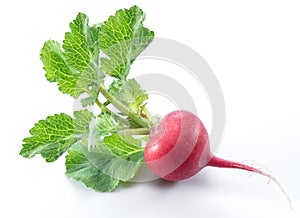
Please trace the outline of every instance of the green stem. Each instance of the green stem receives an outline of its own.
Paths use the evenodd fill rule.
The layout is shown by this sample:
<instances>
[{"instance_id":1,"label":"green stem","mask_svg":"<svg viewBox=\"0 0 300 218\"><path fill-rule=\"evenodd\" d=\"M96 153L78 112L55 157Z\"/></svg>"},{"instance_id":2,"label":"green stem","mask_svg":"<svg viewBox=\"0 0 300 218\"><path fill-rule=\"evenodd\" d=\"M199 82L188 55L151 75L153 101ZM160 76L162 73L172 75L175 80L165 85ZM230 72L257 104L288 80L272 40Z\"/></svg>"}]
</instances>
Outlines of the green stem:
<instances>
[{"instance_id":1,"label":"green stem","mask_svg":"<svg viewBox=\"0 0 300 218\"><path fill-rule=\"evenodd\" d=\"M134 129L126 129L120 132L120 134L125 135L148 135L150 132L149 128L138 128Z\"/></svg>"},{"instance_id":2,"label":"green stem","mask_svg":"<svg viewBox=\"0 0 300 218\"><path fill-rule=\"evenodd\" d=\"M107 101L103 103L103 105L108 106L110 103L108 100Z\"/></svg>"},{"instance_id":3,"label":"green stem","mask_svg":"<svg viewBox=\"0 0 300 218\"><path fill-rule=\"evenodd\" d=\"M95 102L99 107L101 110L101 112L106 112L113 113L106 107L107 106L103 104L97 99Z\"/></svg>"},{"instance_id":4,"label":"green stem","mask_svg":"<svg viewBox=\"0 0 300 218\"><path fill-rule=\"evenodd\" d=\"M101 103L97 98L95 102L96 103L98 107L102 110L102 104Z\"/></svg>"},{"instance_id":5,"label":"green stem","mask_svg":"<svg viewBox=\"0 0 300 218\"><path fill-rule=\"evenodd\" d=\"M99 90L104 97L113 105L120 111L124 114L132 118L135 122L144 127L149 128L150 124L150 123L148 120L141 117L136 114L130 112L128 108L121 102L108 92L108 91L104 85L105 84L101 84L99 87Z\"/></svg>"}]
</instances>

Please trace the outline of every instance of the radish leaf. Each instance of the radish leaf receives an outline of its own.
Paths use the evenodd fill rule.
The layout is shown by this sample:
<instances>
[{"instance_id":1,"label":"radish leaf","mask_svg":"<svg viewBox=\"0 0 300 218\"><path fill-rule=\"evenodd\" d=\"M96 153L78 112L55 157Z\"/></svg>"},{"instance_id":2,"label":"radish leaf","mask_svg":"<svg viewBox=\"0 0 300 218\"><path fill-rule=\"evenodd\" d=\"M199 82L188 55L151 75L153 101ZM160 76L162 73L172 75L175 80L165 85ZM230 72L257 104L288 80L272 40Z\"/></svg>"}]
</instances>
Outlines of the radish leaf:
<instances>
[{"instance_id":1,"label":"radish leaf","mask_svg":"<svg viewBox=\"0 0 300 218\"><path fill-rule=\"evenodd\" d=\"M101 58L101 68L105 73L118 79L125 80L129 72L131 64L135 59L148 45L152 41L154 37L154 33L148 29L143 26L143 22L145 18L145 14L141 9L136 6L134 6L129 9L118 10L114 16L112 16L105 22L101 25L100 38L100 47L104 54L108 56Z\"/></svg>"},{"instance_id":2,"label":"radish leaf","mask_svg":"<svg viewBox=\"0 0 300 218\"><path fill-rule=\"evenodd\" d=\"M112 177L104 173L100 170L86 157L86 153L81 148L85 145L77 144L68 150L68 154L66 157L66 175L70 178L83 182L86 186L91 188L97 191L106 192L112 191L119 185L119 180ZM98 157L99 159L99 154Z\"/></svg>"},{"instance_id":3,"label":"radish leaf","mask_svg":"<svg viewBox=\"0 0 300 218\"><path fill-rule=\"evenodd\" d=\"M44 157L47 162L52 162L59 158L65 151L75 143L80 140L88 133L89 127L89 122L93 116L90 112L86 110L74 112L74 119L68 115L63 113L49 116L44 120L40 120L30 131L32 136L26 138L22 141L24 142L23 147L20 153L23 157L30 158L34 157L36 154L40 154Z\"/></svg>"},{"instance_id":4,"label":"radish leaf","mask_svg":"<svg viewBox=\"0 0 300 218\"><path fill-rule=\"evenodd\" d=\"M126 106L128 107L130 112L135 114L139 114L141 110L142 110L144 105L144 101L148 99L148 95L145 91L141 89L141 86L137 83L135 79L130 79L127 81L120 81L116 82L110 86L110 92L114 94L116 98Z\"/></svg>"},{"instance_id":5,"label":"radish leaf","mask_svg":"<svg viewBox=\"0 0 300 218\"><path fill-rule=\"evenodd\" d=\"M142 142L141 136L149 135L150 129L153 124L150 114L145 107L148 96L135 79L127 79L131 65L136 58L148 45L154 39L154 33L142 25L146 15L140 8L134 6L128 9L119 10L104 23L89 26L88 16L80 12L70 24L70 31L66 33L62 44L53 40L46 41L41 49L40 58L43 63L47 81L56 82L60 91L71 96L76 99L80 98L81 106L86 107L92 105L97 105L101 111L97 114L84 110L74 112L74 117L62 113L49 116L45 119L38 121L30 131L31 136L24 139L20 155L26 158L31 158L39 153L48 163L56 160L67 151L66 162L66 176L82 182L87 186L97 191L105 192L114 190L118 185L120 181L129 181L135 174L144 160L144 150L141 146ZM107 84L114 79L108 89Z\"/></svg>"},{"instance_id":6,"label":"radish leaf","mask_svg":"<svg viewBox=\"0 0 300 218\"><path fill-rule=\"evenodd\" d=\"M96 101L99 92L98 87L99 83L104 79L104 75L100 70L98 61L99 49L99 37L100 27L96 26L89 27L88 23L88 19L85 14L79 13L75 20L70 23L71 32L66 32L64 42L62 46L56 41L50 40L45 43L41 51L41 59L44 65L44 69L46 72L46 78L51 82L58 82L59 90L63 93L69 94L73 97L78 98L81 93L86 93ZM89 100L88 104L95 103L90 101Z\"/></svg>"},{"instance_id":7,"label":"radish leaf","mask_svg":"<svg viewBox=\"0 0 300 218\"><path fill-rule=\"evenodd\" d=\"M82 182L87 186L99 191L107 192L114 190L117 186L119 180L126 182L133 178L144 159L144 150L141 146L141 141L128 136L114 135L105 137L103 143L99 143L98 146L88 149L87 140L82 141L68 150L68 156L66 156L66 175L69 177Z\"/></svg>"}]
</instances>

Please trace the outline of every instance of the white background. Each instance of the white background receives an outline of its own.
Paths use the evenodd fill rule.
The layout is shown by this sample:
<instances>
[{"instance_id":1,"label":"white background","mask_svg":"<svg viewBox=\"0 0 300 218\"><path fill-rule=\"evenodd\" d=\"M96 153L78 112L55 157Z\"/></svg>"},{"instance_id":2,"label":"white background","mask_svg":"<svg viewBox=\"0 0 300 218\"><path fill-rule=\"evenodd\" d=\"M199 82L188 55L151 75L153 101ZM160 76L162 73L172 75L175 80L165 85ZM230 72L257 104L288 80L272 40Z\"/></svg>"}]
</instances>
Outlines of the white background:
<instances>
[{"instance_id":1,"label":"white background","mask_svg":"<svg viewBox=\"0 0 300 218\"><path fill-rule=\"evenodd\" d=\"M56 85L46 81L39 56L39 51L46 40L50 38L62 41L64 34L68 29L68 25L79 11L89 14L91 23L104 21L118 9L136 4L147 13L145 25L156 32L156 36L173 39L192 47L209 63L219 80L225 96L227 118L226 129L222 144L217 154L222 157L238 161L251 160L266 166L282 184L290 196L296 212L300 210L300 175L299 171L300 159L300 144L299 140L300 120L300 76L300 2L288 0L214 1L102 1L88 0L68 1L64 0L32 1L11 0L0 2L1 32L0 36L1 72L0 86L1 92L1 165L0 199L1 203L0 217L73 217L105 218L110 217L174 217L207 217L211 218L264 217L294 217L297 213L292 213L285 198L280 191L272 182L268 184L266 178L237 170L208 168L189 180L173 183L158 181L123 186L112 193L97 193L65 177L64 172L64 156L56 162L49 164L39 157L29 160L25 159L18 155L24 137L28 136L28 131L37 120L59 112L72 113L73 101L69 96L60 94Z\"/></svg>"}]
</instances>

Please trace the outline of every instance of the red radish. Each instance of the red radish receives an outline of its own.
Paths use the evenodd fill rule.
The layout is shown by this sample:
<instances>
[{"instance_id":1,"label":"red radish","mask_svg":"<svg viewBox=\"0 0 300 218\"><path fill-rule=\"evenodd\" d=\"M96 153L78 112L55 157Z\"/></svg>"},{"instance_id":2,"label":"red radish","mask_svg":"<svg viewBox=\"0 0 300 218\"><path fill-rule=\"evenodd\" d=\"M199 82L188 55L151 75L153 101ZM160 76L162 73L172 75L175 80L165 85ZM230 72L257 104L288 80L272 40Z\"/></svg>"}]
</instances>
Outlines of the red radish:
<instances>
[{"instance_id":1,"label":"red radish","mask_svg":"<svg viewBox=\"0 0 300 218\"><path fill-rule=\"evenodd\" d=\"M207 166L226 168L235 168L257 173L267 177L274 181L279 186L290 202L288 197L276 179L270 175L256 168L239 163L226 160L217 157L211 154L208 134L206 129L201 121L197 116L190 112L182 110L178 110L167 114L161 122L156 126L152 127L151 131L150 138L145 148L144 156L147 164L153 173L166 180L174 181L186 179L194 175Z\"/></svg>"}]
</instances>

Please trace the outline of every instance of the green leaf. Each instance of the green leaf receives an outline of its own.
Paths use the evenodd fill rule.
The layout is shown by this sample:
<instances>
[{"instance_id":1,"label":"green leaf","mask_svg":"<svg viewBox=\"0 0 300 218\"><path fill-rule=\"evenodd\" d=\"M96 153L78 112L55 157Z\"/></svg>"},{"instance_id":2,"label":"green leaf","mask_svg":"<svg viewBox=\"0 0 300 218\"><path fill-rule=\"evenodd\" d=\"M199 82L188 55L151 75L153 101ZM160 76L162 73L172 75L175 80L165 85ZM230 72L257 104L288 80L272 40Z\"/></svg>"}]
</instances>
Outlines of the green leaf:
<instances>
[{"instance_id":1,"label":"green leaf","mask_svg":"<svg viewBox=\"0 0 300 218\"><path fill-rule=\"evenodd\" d=\"M93 116L88 110L83 110L74 112L74 119L68 115L63 113L59 114L56 114L52 116L48 116L45 120L41 120L30 130L31 136L24 139L23 147L20 153L23 157L28 158L32 158L37 154L41 154L45 158L47 162L52 162L56 160L70 147L75 143L83 138L87 133L89 129L89 123Z\"/></svg>"},{"instance_id":2,"label":"green leaf","mask_svg":"<svg viewBox=\"0 0 300 218\"><path fill-rule=\"evenodd\" d=\"M118 134L113 134L115 135L108 136L104 138L104 146L113 153L110 163L109 167L110 171L110 175L112 175L116 178L118 178L123 181L128 181L133 178L143 162L144 162L144 149L141 147L142 143L139 139L135 139L131 136L122 136Z\"/></svg>"},{"instance_id":3,"label":"green leaf","mask_svg":"<svg viewBox=\"0 0 300 218\"><path fill-rule=\"evenodd\" d=\"M110 135L118 132L119 131L124 129L125 127L124 125L118 117L113 115L109 113L105 113L96 117L95 120L97 130L99 133L99 135L104 136Z\"/></svg>"},{"instance_id":4,"label":"green leaf","mask_svg":"<svg viewBox=\"0 0 300 218\"><path fill-rule=\"evenodd\" d=\"M66 175L70 178L83 182L86 186L91 188L97 191L106 192L112 191L119 185L119 180L112 177L104 173L100 170L94 166L86 156L86 152L81 149L86 149L86 142L82 141L81 143L75 145L68 150L68 154L66 157ZM101 159L101 154L97 156Z\"/></svg>"},{"instance_id":5,"label":"green leaf","mask_svg":"<svg viewBox=\"0 0 300 218\"><path fill-rule=\"evenodd\" d=\"M94 26L90 27L88 24L88 18L85 14L79 13L75 20L70 23L71 32L67 32L65 35L65 39L61 48L60 44L56 41L50 40L45 43L41 51L41 59L44 65L44 69L46 72L46 78L51 82L58 82L59 89L61 92L69 94L73 97L78 98L80 94L87 93L91 97L95 99L98 97L98 87L101 81L103 81L104 75L100 70L99 63L99 52L100 48L99 43L100 26ZM91 104L92 100L87 103Z\"/></svg>"},{"instance_id":6,"label":"green leaf","mask_svg":"<svg viewBox=\"0 0 300 218\"><path fill-rule=\"evenodd\" d=\"M60 44L58 42L51 40L50 40L46 42L45 43L41 51L41 59L44 65L44 69L46 72L46 78L51 82L58 82L59 90L63 93L67 93L74 97L75 93L75 92L77 81L79 77L79 73L74 69L69 66L62 52Z\"/></svg>"},{"instance_id":7,"label":"green leaf","mask_svg":"<svg viewBox=\"0 0 300 218\"><path fill-rule=\"evenodd\" d=\"M74 21L70 23L71 32L67 32L65 35L65 39L63 43L63 49L65 50L64 54L67 62L72 67L80 72L84 71L91 62L91 58L97 57L99 52L99 37L100 27L89 27L89 21L87 15L83 14L84 13L79 13Z\"/></svg>"},{"instance_id":8,"label":"green leaf","mask_svg":"<svg viewBox=\"0 0 300 218\"><path fill-rule=\"evenodd\" d=\"M142 159L144 158L140 156L143 155L143 150L144 150L141 146L142 142L140 140L136 139L131 136L125 136L117 134L113 134L115 135L108 136L104 138L104 143L106 147L119 157L126 158L127 160L138 161L144 160Z\"/></svg>"},{"instance_id":9,"label":"green leaf","mask_svg":"<svg viewBox=\"0 0 300 218\"><path fill-rule=\"evenodd\" d=\"M108 90L110 94L114 95L112 96L116 96L116 95L119 91L119 89L125 84L123 83L127 81L121 80L117 80L119 79L115 80L110 84L110 85Z\"/></svg>"},{"instance_id":10,"label":"green leaf","mask_svg":"<svg viewBox=\"0 0 300 218\"><path fill-rule=\"evenodd\" d=\"M120 81L116 83L112 86L110 87L113 87L110 91L112 92L115 98L116 98L126 106L128 107L130 112L132 113L139 114L145 105L144 101L148 99L148 95L145 91L141 89L140 85L137 83L135 79L130 79L127 81L123 81L121 86ZM119 86L119 88L114 88L117 86Z\"/></svg>"},{"instance_id":11,"label":"green leaf","mask_svg":"<svg viewBox=\"0 0 300 218\"><path fill-rule=\"evenodd\" d=\"M130 69L130 66L135 59L148 45L152 41L154 37L154 33L148 29L143 26L143 22L145 18L145 14L141 9L136 6L134 6L129 9L118 10L115 15L110 17L101 27L100 38L100 45L101 49L108 57L101 58L101 68L105 73L114 77L122 80L126 79Z\"/></svg>"},{"instance_id":12,"label":"green leaf","mask_svg":"<svg viewBox=\"0 0 300 218\"><path fill-rule=\"evenodd\" d=\"M74 133L78 135L82 134L83 135L87 135L87 134L89 130L89 125L91 121L94 117L93 113L85 109L86 110L75 111L74 114L75 119L73 119L74 123Z\"/></svg>"},{"instance_id":13,"label":"green leaf","mask_svg":"<svg viewBox=\"0 0 300 218\"><path fill-rule=\"evenodd\" d=\"M141 146L141 141L128 136L123 136L115 134L110 136L105 137L104 141L96 147L89 149L87 140L85 139L70 148L66 157L66 175L69 177L82 182L88 187L90 187L97 191L107 192L112 191L117 187L119 180L124 181L128 181L134 177L144 159L143 149Z\"/></svg>"},{"instance_id":14,"label":"green leaf","mask_svg":"<svg viewBox=\"0 0 300 218\"><path fill-rule=\"evenodd\" d=\"M98 98L99 97L96 96L92 97L88 97L81 99L81 103L83 107L87 107L88 106L93 105Z\"/></svg>"},{"instance_id":15,"label":"green leaf","mask_svg":"<svg viewBox=\"0 0 300 218\"><path fill-rule=\"evenodd\" d=\"M114 135L105 137L104 142L93 148L89 149L87 140L85 139L77 143L68 150L68 154L66 157L66 175L69 177L82 182L88 187L90 187L96 191L107 192L113 191L118 185L120 181L128 181L134 177L144 159L143 150L141 146L141 141L128 136L122 136L114 134Z\"/></svg>"},{"instance_id":16,"label":"green leaf","mask_svg":"<svg viewBox=\"0 0 300 218\"><path fill-rule=\"evenodd\" d=\"M85 14L81 13L70 24L70 31L66 33L62 44L52 40L45 42L40 54L46 73L46 78L51 82L56 82L60 91L75 98L80 98L83 106L93 105L97 99L100 91L107 100L104 104L97 102L103 114L96 117L88 110L74 111L74 117L62 113L47 117L43 120L38 121L30 131L31 136L24 139L20 155L26 158L32 158L39 153L48 163L56 160L67 151L66 162L66 176L82 182L87 186L97 191L107 192L115 190L120 182L130 181L134 177L144 160L144 151L142 144L146 139L129 136L131 134L147 134L150 122L140 114L144 108L148 96L134 79L127 79L131 65L136 58L148 45L154 39L154 33L142 25L146 16L140 8L134 6L129 9L119 10L104 23L90 26L88 18ZM123 115L112 115L106 107L109 103L115 106ZM113 76L115 80L107 91L105 85L105 76ZM141 129L127 129L135 125Z\"/></svg>"},{"instance_id":17,"label":"green leaf","mask_svg":"<svg viewBox=\"0 0 300 218\"><path fill-rule=\"evenodd\" d=\"M110 113L104 113L99 115L91 121L90 125L89 138L89 142L88 140L89 147L94 147L96 146L103 141L104 136L106 136L114 134L120 131L125 129L127 127L122 122L119 117Z\"/></svg>"},{"instance_id":18,"label":"green leaf","mask_svg":"<svg viewBox=\"0 0 300 218\"><path fill-rule=\"evenodd\" d=\"M104 138L103 142L98 144L97 146L85 151L87 157L93 165L107 175L118 179L122 181L128 181L134 177L144 159L144 150L141 146L141 141L134 138L130 136L123 136L116 134L112 135Z\"/></svg>"}]
</instances>

